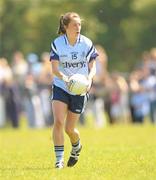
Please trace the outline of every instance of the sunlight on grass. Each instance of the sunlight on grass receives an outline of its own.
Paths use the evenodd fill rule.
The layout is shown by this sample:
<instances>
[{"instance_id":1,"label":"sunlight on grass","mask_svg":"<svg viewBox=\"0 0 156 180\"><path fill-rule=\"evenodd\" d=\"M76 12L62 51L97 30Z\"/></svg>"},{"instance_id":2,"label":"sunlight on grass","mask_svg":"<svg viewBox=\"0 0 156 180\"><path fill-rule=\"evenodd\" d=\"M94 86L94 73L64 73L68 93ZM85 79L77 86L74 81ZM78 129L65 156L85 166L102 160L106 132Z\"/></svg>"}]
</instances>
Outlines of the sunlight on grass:
<instances>
[{"instance_id":1,"label":"sunlight on grass","mask_svg":"<svg viewBox=\"0 0 156 180\"><path fill-rule=\"evenodd\" d=\"M68 168L66 167L62 170L58 170L54 169L55 158L54 157L52 140L51 135L51 128L40 129L36 130L26 128L24 124L19 130L13 130L10 128L0 129L0 147L1 151L0 156L0 179L42 179L46 180L53 179L68 180L79 179L83 180L90 179L107 179L114 180L118 179L123 180L145 179L151 180L156 179L156 170L155 166L156 162L156 143L155 139L156 135L156 127L149 124L141 125L121 125L107 126L106 128L98 129L90 125L83 127L79 126L83 147L79 162L74 168ZM65 134L65 163L66 163L71 149L69 140Z\"/></svg>"}]
</instances>

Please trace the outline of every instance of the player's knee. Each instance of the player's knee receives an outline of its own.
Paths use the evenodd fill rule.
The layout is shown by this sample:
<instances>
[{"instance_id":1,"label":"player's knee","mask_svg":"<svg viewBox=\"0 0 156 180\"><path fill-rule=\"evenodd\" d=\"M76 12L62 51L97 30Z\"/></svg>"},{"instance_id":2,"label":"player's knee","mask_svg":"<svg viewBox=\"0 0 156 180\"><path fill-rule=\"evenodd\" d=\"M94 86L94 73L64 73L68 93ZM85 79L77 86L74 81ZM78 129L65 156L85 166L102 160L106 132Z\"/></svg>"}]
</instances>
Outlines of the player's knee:
<instances>
[{"instance_id":1,"label":"player's knee","mask_svg":"<svg viewBox=\"0 0 156 180\"><path fill-rule=\"evenodd\" d=\"M69 127L65 127L65 132L69 135L73 134L74 132L74 130L73 129Z\"/></svg>"},{"instance_id":2,"label":"player's knee","mask_svg":"<svg viewBox=\"0 0 156 180\"><path fill-rule=\"evenodd\" d=\"M57 118L56 120L55 118L54 125L57 129L58 128L63 128L64 124L62 119Z\"/></svg>"}]
</instances>

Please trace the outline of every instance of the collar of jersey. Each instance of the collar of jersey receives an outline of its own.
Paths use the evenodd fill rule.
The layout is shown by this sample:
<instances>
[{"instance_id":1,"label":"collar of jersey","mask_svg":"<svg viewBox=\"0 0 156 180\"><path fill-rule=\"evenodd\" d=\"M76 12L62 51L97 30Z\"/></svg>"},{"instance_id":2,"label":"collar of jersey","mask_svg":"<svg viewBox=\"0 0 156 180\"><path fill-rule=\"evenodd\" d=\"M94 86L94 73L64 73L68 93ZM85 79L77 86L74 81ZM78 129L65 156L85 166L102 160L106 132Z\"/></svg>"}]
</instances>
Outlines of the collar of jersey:
<instances>
[{"instance_id":1,"label":"collar of jersey","mask_svg":"<svg viewBox=\"0 0 156 180\"><path fill-rule=\"evenodd\" d=\"M65 43L66 45L70 45L66 34L64 35ZM81 41L81 34L79 34L77 38L77 40L75 44L82 42Z\"/></svg>"}]
</instances>

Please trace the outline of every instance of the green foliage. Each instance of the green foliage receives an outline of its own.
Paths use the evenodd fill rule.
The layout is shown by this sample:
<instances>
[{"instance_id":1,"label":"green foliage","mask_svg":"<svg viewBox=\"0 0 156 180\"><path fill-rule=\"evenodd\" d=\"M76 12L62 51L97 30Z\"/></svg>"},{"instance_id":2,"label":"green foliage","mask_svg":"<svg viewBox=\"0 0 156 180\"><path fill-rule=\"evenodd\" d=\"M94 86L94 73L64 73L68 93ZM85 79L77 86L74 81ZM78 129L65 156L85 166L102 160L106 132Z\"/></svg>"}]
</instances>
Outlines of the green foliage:
<instances>
[{"instance_id":1,"label":"green foliage","mask_svg":"<svg viewBox=\"0 0 156 180\"><path fill-rule=\"evenodd\" d=\"M138 57L144 50L148 50L155 45L155 39L153 38L156 31L156 22L154 17L156 16L156 4L154 0L118 0L74 0L76 1L68 0L26 0L0 0L0 56L4 56L10 59L15 50L20 50L26 54L30 52L35 52L40 55L43 51L49 51L51 41L57 36L56 32L59 24L59 16L68 11L75 11L79 13L84 21L82 29L82 33L92 39L94 43L103 45L108 52L109 62L109 67L112 71L113 69L125 71L130 70L138 59Z\"/></svg>"},{"instance_id":2,"label":"green foliage","mask_svg":"<svg viewBox=\"0 0 156 180\"><path fill-rule=\"evenodd\" d=\"M1 55L8 57L16 50L21 48L21 45L24 41L23 32L25 28L24 15L29 6L29 3L25 1L9 0L5 0L2 4L1 10L2 9L0 16L1 20L1 24L0 33L1 37L0 52ZM18 4L18 5L15 4L19 3Z\"/></svg>"}]
</instances>

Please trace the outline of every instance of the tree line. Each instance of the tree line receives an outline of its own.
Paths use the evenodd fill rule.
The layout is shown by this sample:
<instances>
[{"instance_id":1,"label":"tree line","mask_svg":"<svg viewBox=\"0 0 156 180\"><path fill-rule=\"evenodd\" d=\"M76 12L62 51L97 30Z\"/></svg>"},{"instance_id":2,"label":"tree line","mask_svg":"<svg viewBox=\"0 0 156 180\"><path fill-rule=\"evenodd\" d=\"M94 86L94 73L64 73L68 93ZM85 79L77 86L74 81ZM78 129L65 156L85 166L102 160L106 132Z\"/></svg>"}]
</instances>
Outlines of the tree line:
<instances>
[{"instance_id":1,"label":"tree line","mask_svg":"<svg viewBox=\"0 0 156 180\"><path fill-rule=\"evenodd\" d=\"M156 15L156 0L88 0L45 0L0 0L0 57L4 56L11 62L11 56L15 50L19 50L26 54L32 52L34 52L40 55L44 51L50 51L50 42L57 36L56 32L59 24L59 19L60 15L68 11L74 11L80 14L80 15L84 20L82 24L82 34L86 35L93 40L94 44L100 44L106 49L109 59L109 66L110 70L117 69L121 71L129 71L140 58L140 54L144 51L149 49L155 46L155 42L156 23L155 19Z\"/></svg>"}]
</instances>

